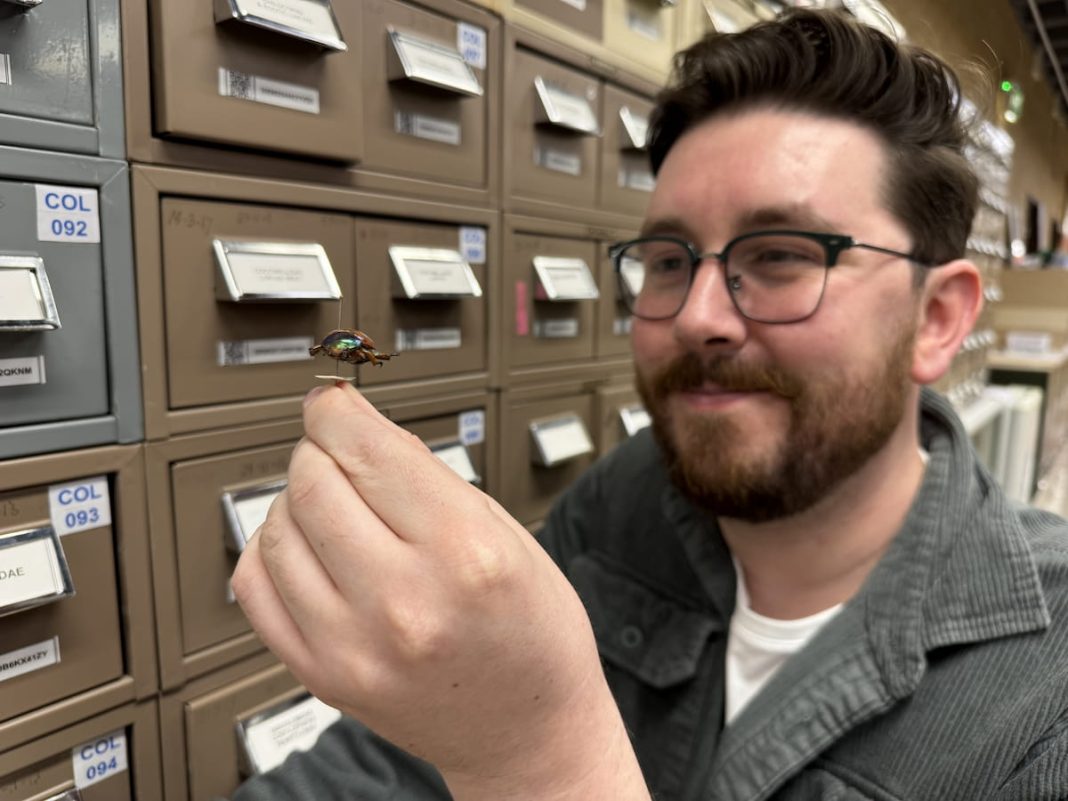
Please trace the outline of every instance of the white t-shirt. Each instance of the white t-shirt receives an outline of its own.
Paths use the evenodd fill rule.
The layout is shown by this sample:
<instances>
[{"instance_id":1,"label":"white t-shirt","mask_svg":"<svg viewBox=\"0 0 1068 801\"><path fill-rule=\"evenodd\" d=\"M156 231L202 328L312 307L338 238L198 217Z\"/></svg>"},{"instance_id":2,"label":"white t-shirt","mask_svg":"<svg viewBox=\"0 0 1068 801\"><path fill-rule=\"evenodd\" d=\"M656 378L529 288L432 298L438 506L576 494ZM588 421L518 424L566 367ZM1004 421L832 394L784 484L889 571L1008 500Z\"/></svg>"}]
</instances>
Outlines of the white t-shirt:
<instances>
[{"instance_id":1,"label":"white t-shirt","mask_svg":"<svg viewBox=\"0 0 1068 801\"><path fill-rule=\"evenodd\" d=\"M761 615L751 610L742 572L736 562L737 584L736 604L729 627L726 662L726 724L730 723L734 718L771 678L790 656L798 651L829 621L841 610L844 604L839 604L810 616L793 620L778 620Z\"/></svg>"}]
</instances>

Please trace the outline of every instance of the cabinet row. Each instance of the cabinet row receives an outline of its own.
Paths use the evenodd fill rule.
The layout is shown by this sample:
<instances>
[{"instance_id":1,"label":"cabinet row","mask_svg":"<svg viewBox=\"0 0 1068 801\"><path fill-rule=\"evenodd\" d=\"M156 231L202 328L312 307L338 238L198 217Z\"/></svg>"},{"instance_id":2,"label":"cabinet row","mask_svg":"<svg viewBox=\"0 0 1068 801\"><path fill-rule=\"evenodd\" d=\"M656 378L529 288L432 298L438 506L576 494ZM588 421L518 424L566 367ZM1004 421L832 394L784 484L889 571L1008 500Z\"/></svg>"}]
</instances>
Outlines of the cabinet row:
<instances>
[{"instance_id":1,"label":"cabinet row","mask_svg":"<svg viewBox=\"0 0 1068 801\"><path fill-rule=\"evenodd\" d=\"M0 462L0 753L39 734L124 703L169 690L263 650L231 593L228 580L246 543L284 487L290 454L303 432L299 419L132 446L110 446ZM424 441L430 450L465 480L493 495L522 523L536 530L554 499L600 454L645 427L649 421L627 376L613 382L556 384L501 393L472 393L381 406L381 412Z\"/></svg>"},{"instance_id":2,"label":"cabinet row","mask_svg":"<svg viewBox=\"0 0 1068 801\"><path fill-rule=\"evenodd\" d=\"M353 377L375 402L400 401L429 381L437 394L619 372L629 359L629 322L608 250L609 244L635 232L297 184L134 166L132 228L128 168L120 162L91 162L94 173L62 169L69 158L0 154L22 173L0 181L5 207L0 220L0 458L149 438L297 416L301 396L325 374ZM343 365L308 351L333 329L356 329L368 335L380 352L397 354L381 367Z\"/></svg>"},{"instance_id":3,"label":"cabinet row","mask_svg":"<svg viewBox=\"0 0 1068 801\"><path fill-rule=\"evenodd\" d=\"M125 42L125 109L115 0L52 0L35 5L12 5L0 21L0 144L76 152L142 162L294 178L493 207L502 195L512 199L509 210L528 211L546 203L632 216L639 214L653 182L643 153L651 101L661 82L629 77L584 51L505 24L487 9L454 0L217 0L128 0L122 19ZM660 52L613 37L612 41L630 60L652 57L665 76L675 40L666 27ZM607 0L624 19L638 20L645 12L672 19L679 11L645 0ZM533 0L566 16L602 13L602 0L581 0L582 10L563 0ZM68 43L78 60L57 71L48 59L60 40ZM129 147L122 146L124 110Z\"/></svg>"}]
</instances>

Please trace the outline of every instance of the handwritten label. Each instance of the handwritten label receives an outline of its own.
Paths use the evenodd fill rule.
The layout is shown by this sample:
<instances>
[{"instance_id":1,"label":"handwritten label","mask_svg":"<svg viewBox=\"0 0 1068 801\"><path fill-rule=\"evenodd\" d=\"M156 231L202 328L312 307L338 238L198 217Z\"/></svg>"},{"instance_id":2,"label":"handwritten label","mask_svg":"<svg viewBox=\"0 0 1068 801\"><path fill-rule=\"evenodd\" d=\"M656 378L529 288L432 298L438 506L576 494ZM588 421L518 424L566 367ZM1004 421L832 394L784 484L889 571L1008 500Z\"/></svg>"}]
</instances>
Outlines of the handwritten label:
<instances>
[{"instance_id":1,"label":"handwritten label","mask_svg":"<svg viewBox=\"0 0 1068 801\"><path fill-rule=\"evenodd\" d=\"M79 244L100 243L100 234L98 212L98 194L96 189L35 184L37 212L37 237L39 241L65 242Z\"/></svg>"},{"instance_id":2,"label":"handwritten label","mask_svg":"<svg viewBox=\"0 0 1068 801\"><path fill-rule=\"evenodd\" d=\"M479 444L485 440L485 411L479 409L462 412L459 416L459 437L462 444L468 446Z\"/></svg>"},{"instance_id":3,"label":"handwritten label","mask_svg":"<svg viewBox=\"0 0 1068 801\"><path fill-rule=\"evenodd\" d=\"M459 229L459 244L462 257L470 264L485 264L487 256L487 233L485 228L476 226L464 226Z\"/></svg>"},{"instance_id":4,"label":"handwritten label","mask_svg":"<svg viewBox=\"0 0 1068 801\"><path fill-rule=\"evenodd\" d=\"M49 488L49 507L52 524L59 536L111 524L111 508L107 478L102 476L60 485L54 485Z\"/></svg>"},{"instance_id":5,"label":"handwritten label","mask_svg":"<svg viewBox=\"0 0 1068 801\"><path fill-rule=\"evenodd\" d=\"M485 70L487 63L487 34L486 30L478 26L463 22L460 22L457 27L457 47L466 63L475 68Z\"/></svg>"},{"instance_id":6,"label":"handwritten label","mask_svg":"<svg viewBox=\"0 0 1068 801\"><path fill-rule=\"evenodd\" d=\"M43 356L28 357L7 359L0 359L0 387L42 384L46 383L45 363Z\"/></svg>"},{"instance_id":7,"label":"handwritten label","mask_svg":"<svg viewBox=\"0 0 1068 801\"><path fill-rule=\"evenodd\" d=\"M0 655L0 682L60 663L59 644L58 636L49 640L22 648Z\"/></svg>"},{"instance_id":8,"label":"handwritten label","mask_svg":"<svg viewBox=\"0 0 1068 801\"><path fill-rule=\"evenodd\" d=\"M541 465L548 467L552 467L593 452L593 446L583 422L577 415L551 421L531 424L531 430L537 445Z\"/></svg>"},{"instance_id":9,"label":"handwritten label","mask_svg":"<svg viewBox=\"0 0 1068 801\"><path fill-rule=\"evenodd\" d=\"M128 761L126 737L124 730L119 730L72 749L72 758L75 787L83 789L127 770Z\"/></svg>"},{"instance_id":10,"label":"handwritten label","mask_svg":"<svg viewBox=\"0 0 1068 801\"><path fill-rule=\"evenodd\" d=\"M310 0L240 0L239 7L244 13L260 17L283 28L287 28L299 34L307 34L316 38L332 40L339 38L339 32L331 13L329 4L314 2Z\"/></svg>"}]
</instances>

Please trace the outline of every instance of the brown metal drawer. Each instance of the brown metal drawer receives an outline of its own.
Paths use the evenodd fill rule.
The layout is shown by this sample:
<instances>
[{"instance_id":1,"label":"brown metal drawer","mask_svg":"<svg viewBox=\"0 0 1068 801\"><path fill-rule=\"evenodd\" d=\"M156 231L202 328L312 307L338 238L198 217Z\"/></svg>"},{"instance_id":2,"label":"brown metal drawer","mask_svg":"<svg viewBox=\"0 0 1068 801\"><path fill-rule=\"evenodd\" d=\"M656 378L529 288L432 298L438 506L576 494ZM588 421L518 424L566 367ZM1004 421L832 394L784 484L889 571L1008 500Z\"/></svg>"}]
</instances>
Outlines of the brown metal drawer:
<instances>
[{"instance_id":1,"label":"brown metal drawer","mask_svg":"<svg viewBox=\"0 0 1068 801\"><path fill-rule=\"evenodd\" d=\"M611 85L605 85L605 126L601 146L600 206L606 210L638 217L644 216L655 181L645 146L646 133L653 104L651 100Z\"/></svg>"},{"instance_id":2,"label":"brown metal drawer","mask_svg":"<svg viewBox=\"0 0 1068 801\"><path fill-rule=\"evenodd\" d=\"M604 28L603 15L604 9L603 0L515 0L516 4L539 14L559 25L600 42Z\"/></svg>"},{"instance_id":3,"label":"brown metal drawer","mask_svg":"<svg viewBox=\"0 0 1068 801\"><path fill-rule=\"evenodd\" d=\"M553 502L595 459L595 450L592 442L593 422L593 397L588 391L523 400L519 397L506 397L502 403L501 454L501 503L517 520L526 525L542 520L548 512Z\"/></svg>"},{"instance_id":4,"label":"brown metal drawer","mask_svg":"<svg viewBox=\"0 0 1068 801\"><path fill-rule=\"evenodd\" d=\"M603 455L628 438L649 425L649 419L636 388L630 384L618 386L607 386L599 388L596 393L595 416L597 423L598 453Z\"/></svg>"},{"instance_id":5,"label":"brown metal drawer","mask_svg":"<svg viewBox=\"0 0 1068 801\"><path fill-rule=\"evenodd\" d=\"M306 349L328 331L338 327L339 303L330 297L329 271L344 298L341 327L352 328L355 322L354 282L355 274L350 217L343 215L246 204L166 198L161 201L163 277L169 406L179 408L299 394L307 391L316 367ZM225 248L227 264L242 265L237 290L248 290L236 300L224 280L220 248ZM315 295L319 299L269 300L264 295L288 293ZM330 269L323 268L323 255Z\"/></svg>"},{"instance_id":6,"label":"brown metal drawer","mask_svg":"<svg viewBox=\"0 0 1068 801\"><path fill-rule=\"evenodd\" d=\"M338 27L331 25L329 7L312 0L290 0L272 4L259 0L220 0L213 5L212 0L150 0L156 133L183 139L193 139L344 162L358 161L362 154L361 4L346 2L332 3ZM333 35L339 31L347 49L339 52L304 38L312 29ZM252 22L257 15L226 19L218 14L226 7L266 13L276 30Z\"/></svg>"},{"instance_id":7,"label":"brown metal drawer","mask_svg":"<svg viewBox=\"0 0 1068 801\"><path fill-rule=\"evenodd\" d=\"M460 226L411 221L360 219L356 221L357 294L358 300L357 318L360 328L373 337L380 351L398 351L401 355L380 369L365 367L360 370L360 386L483 371L487 370L488 308L487 265L463 258Z\"/></svg>"}]
</instances>

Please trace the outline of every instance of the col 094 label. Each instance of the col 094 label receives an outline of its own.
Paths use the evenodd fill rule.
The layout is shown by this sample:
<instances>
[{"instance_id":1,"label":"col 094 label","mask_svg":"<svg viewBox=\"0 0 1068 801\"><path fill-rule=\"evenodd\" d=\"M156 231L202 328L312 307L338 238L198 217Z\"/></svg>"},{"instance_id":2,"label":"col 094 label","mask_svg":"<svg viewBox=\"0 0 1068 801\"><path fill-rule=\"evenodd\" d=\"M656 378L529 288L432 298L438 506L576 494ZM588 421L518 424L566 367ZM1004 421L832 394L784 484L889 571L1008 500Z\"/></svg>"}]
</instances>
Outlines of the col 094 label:
<instances>
[{"instance_id":1,"label":"col 094 label","mask_svg":"<svg viewBox=\"0 0 1068 801\"><path fill-rule=\"evenodd\" d=\"M111 777L128 769L127 744L124 730L119 730L72 749L72 757L75 786L79 789L83 789Z\"/></svg>"},{"instance_id":2,"label":"col 094 label","mask_svg":"<svg viewBox=\"0 0 1068 801\"><path fill-rule=\"evenodd\" d=\"M49 506L52 523L58 534L63 535L111 524L109 491L106 477L101 476L61 485L54 485L49 488Z\"/></svg>"},{"instance_id":3,"label":"col 094 label","mask_svg":"<svg viewBox=\"0 0 1068 801\"><path fill-rule=\"evenodd\" d=\"M77 244L100 243L97 190L44 184L35 184L37 207L37 237L39 241L67 242Z\"/></svg>"}]
</instances>

